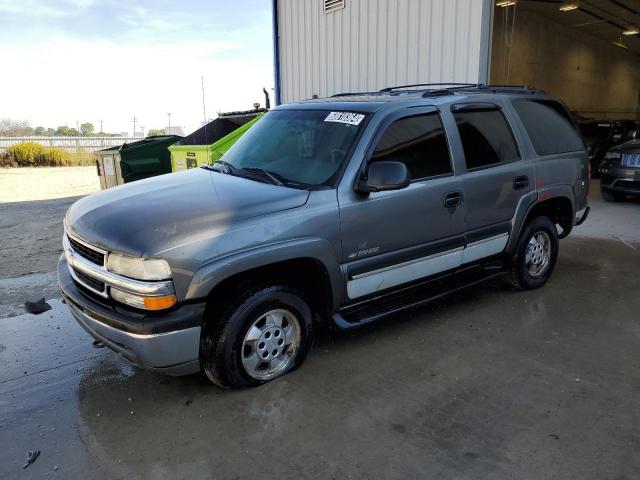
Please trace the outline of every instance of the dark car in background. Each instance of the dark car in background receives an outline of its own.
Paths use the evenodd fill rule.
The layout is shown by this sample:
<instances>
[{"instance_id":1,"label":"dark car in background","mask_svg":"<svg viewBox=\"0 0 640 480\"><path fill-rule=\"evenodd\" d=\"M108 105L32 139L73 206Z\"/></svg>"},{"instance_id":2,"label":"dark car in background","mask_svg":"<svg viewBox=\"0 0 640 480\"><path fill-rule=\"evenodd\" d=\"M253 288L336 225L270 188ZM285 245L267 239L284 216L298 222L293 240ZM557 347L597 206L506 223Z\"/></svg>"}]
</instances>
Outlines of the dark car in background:
<instances>
[{"instance_id":1,"label":"dark car in background","mask_svg":"<svg viewBox=\"0 0 640 480\"><path fill-rule=\"evenodd\" d=\"M611 202L624 200L629 195L640 196L640 140L632 140L611 148L605 155L598 169L600 177L600 183L601 193L604 200Z\"/></svg>"},{"instance_id":2,"label":"dark car in background","mask_svg":"<svg viewBox=\"0 0 640 480\"><path fill-rule=\"evenodd\" d=\"M640 128L638 122L634 120L590 120L577 123L587 147L587 151L590 161L592 178L599 178L599 166L610 148L635 138Z\"/></svg>"}]
</instances>

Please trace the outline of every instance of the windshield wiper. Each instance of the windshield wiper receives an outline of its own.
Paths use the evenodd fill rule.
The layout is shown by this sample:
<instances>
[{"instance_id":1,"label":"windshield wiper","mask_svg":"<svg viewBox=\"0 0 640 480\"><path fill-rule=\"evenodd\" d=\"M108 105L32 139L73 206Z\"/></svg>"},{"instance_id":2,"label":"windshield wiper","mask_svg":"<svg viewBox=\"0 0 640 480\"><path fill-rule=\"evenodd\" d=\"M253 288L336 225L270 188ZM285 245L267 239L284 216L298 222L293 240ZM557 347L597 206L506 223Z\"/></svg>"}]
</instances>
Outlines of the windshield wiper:
<instances>
[{"instance_id":1,"label":"windshield wiper","mask_svg":"<svg viewBox=\"0 0 640 480\"><path fill-rule=\"evenodd\" d=\"M256 180L258 180L255 173L260 174L260 179L265 179L270 183L279 186L286 186L284 182L278 178L280 175L258 167L243 167L239 168L225 161L219 160L212 165L207 165L202 168L204 168L228 175L239 176Z\"/></svg>"},{"instance_id":2,"label":"windshield wiper","mask_svg":"<svg viewBox=\"0 0 640 480\"><path fill-rule=\"evenodd\" d=\"M275 174L264 169L256 167L244 167L239 170L250 172L252 173L254 172L261 173L262 175L270 180L272 184L279 186L285 186L283 182L276 177L277 174Z\"/></svg>"}]
</instances>

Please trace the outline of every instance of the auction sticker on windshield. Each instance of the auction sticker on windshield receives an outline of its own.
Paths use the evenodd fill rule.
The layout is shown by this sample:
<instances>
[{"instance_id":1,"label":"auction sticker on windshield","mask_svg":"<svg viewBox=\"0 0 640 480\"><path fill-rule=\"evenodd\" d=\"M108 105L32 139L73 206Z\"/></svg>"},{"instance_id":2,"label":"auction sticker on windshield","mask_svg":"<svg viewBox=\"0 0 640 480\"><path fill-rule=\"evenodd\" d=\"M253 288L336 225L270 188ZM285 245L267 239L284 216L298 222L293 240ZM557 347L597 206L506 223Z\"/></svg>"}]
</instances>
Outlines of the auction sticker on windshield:
<instances>
[{"instance_id":1,"label":"auction sticker on windshield","mask_svg":"<svg viewBox=\"0 0 640 480\"><path fill-rule=\"evenodd\" d=\"M366 115L352 112L330 112L324 121L327 122L332 122L343 123L353 125L359 125Z\"/></svg>"}]
</instances>

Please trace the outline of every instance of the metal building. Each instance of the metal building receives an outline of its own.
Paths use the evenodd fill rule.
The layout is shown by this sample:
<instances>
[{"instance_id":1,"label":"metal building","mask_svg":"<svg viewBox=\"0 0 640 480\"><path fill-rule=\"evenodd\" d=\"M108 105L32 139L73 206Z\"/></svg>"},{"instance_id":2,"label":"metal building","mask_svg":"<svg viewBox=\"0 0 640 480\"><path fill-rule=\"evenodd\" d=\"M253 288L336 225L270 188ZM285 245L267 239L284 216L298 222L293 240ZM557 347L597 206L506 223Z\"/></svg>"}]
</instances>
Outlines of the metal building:
<instances>
[{"instance_id":1,"label":"metal building","mask_svg":"<svg viewBox=\"0 0 640 480\"><path fill-rule=\"evenodd\" d=\"M420 83L451 82L487 83L488 74L493 0L273 0L276 103L286 103L309 98L329 96L340 92L377 90L389 86Z\"/></svg>"}]
</instances>

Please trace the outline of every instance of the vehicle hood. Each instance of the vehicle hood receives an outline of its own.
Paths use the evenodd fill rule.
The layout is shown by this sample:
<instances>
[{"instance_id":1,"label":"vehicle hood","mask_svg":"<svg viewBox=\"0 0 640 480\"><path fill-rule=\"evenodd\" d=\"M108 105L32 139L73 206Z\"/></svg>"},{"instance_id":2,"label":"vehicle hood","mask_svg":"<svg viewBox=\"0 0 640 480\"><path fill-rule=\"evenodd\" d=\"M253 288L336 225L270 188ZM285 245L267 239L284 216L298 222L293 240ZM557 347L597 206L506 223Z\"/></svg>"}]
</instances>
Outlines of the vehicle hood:
<instances>
[{"instance_id":1,"label":"vehicle hood","mask_svg":"<svg viewBox=\"0 0 640 480\"><path fill-rule=\"evenodd\" d=\"M613 147L608 151L614 151L622 153L640 153L640 140L631 140Z\"/></svg>"},{"instance_id":2,"label":"vehicle hood","mask_svg":"<svg viewBox=\"0 0 640 480\"><path fill-rule=\"evenodd\" d=\"M88 242L104 249L140 256L151 256L161 251L212 231L220 232L232 228L234 223L244 219L294 208L304 205L309 195L308 191L276 186L199 168L184 172L163 175L106 190L83 198L72 205L66 215L67 228Z\"/></svg>"}]
</instances>

